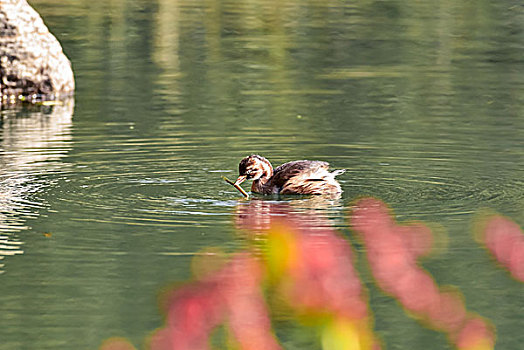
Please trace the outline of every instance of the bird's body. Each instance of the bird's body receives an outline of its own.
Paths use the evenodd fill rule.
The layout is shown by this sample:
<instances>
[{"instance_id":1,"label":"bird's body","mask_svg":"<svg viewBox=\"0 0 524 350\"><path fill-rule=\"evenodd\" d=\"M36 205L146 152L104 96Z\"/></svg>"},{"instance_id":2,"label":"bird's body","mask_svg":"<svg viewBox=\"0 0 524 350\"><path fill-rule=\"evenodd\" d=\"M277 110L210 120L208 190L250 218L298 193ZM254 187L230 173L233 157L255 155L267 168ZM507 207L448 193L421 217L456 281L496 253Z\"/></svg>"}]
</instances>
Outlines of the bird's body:
<instances>
[{"instance_id":1,"label":"bird's body","mask_svg":"<svg viewBox=\"0 0 524 350\"><path fill-rule=\"evenodd\" d=\"M252 179L253 183L251 189L253 193L268 194L334 194L342 192L340 184L336 181L335 176L340 175L345 170L339 170L332 172L329 171L329 166L328 162L318 161L300 160L288 162L281 165L274 169L269 161L264 157L257 155L251 155L242 159L239 165L239 176L235 184L238 185L246 180Z\"/></svg>"}]
</instances>

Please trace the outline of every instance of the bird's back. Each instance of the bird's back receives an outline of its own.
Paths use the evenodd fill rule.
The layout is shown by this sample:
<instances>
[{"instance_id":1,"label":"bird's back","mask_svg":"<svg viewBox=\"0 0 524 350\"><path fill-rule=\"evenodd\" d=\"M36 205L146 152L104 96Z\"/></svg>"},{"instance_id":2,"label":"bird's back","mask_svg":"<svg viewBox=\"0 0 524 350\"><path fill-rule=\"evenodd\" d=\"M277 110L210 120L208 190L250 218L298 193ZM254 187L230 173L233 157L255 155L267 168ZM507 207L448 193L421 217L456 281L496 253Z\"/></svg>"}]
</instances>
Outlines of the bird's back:
<instances>
[{"instance_id":1,"label":"bird's back","mask_svg":"<svg viewBox=\"0 0 524 350\"><path fill-rule=\"evenodd\" d=\"M284 194L316 194L337 193L342 192L339 183L335 180L335 176L343 172L339 171L335 172L329 172L329 163L321 161L298 160L286 163L281 165L275 169L268 185L272 188L272 192Z\"/></svg>"}]
</instances>

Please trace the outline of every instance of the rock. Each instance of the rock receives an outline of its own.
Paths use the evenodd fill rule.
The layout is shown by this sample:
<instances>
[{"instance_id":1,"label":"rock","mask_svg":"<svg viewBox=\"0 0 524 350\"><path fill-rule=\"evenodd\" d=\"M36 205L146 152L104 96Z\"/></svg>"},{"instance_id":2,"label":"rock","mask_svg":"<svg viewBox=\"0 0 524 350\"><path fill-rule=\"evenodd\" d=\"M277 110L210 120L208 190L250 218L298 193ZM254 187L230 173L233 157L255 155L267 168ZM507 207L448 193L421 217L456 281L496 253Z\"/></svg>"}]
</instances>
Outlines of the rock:
<instances>
[{"instance_id":1,"label":"rock","mask_svg":"<svg viewBox=\"0 0 524 350\"><path fill-rule=\"evenodd\" d=\"M54 100L73 95L74 90L74 77L70 62L63 52L60 43L49 31L36 11L24 0L0 0L0 98L2 106L23 101L36 102L46 100Z\"/></svg>"}]
</instances>

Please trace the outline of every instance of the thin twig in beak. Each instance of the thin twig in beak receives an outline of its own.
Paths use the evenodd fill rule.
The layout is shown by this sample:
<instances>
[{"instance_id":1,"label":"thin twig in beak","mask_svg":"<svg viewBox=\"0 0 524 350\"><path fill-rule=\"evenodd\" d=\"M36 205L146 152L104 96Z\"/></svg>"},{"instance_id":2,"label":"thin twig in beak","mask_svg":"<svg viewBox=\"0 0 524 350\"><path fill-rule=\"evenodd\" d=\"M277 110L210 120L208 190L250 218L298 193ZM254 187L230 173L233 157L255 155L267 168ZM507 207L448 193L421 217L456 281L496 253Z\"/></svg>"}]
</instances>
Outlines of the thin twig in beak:
<instances>
[{"instance_id":1,"label":"thin twig in beak","mask_svg":"<svg viewBox=\"0 0 524 350\"><path fill-rule=\"evenodd\" d=\"M239 185L244 182L247 178L247 176L246 175L242 175L238 177L234 184L237 185Z\"/></svg>"},{"instance_id":2,"label":"thin twig in beak","mask_svg":"<svg viewBox=\"0 0 524 350\"><path fill-rule=\"evenodd\" d=\"M246 180L244 176L242 180L241 178L243 177L239 177L236 182L234 182L230 180L223 176L222 177L226 182L230 184L243 194L246 198L249 198L249 194L244 191L244 190L239 184Z\"/></svg>"}]
</instances>

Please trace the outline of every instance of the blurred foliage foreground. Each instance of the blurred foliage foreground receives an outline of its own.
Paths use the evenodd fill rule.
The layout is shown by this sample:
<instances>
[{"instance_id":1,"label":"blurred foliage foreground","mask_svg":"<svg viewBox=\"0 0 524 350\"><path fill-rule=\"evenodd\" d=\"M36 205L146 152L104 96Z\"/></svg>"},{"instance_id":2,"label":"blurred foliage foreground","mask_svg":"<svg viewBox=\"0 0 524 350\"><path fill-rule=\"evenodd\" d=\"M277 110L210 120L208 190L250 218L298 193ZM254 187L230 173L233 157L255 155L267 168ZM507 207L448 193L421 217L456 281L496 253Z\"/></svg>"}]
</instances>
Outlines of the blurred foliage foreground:
<instances>
[{"instance_id":1,"label":"blurred foliage foreground","mask_svg":"<svg viewBox=\"0 0 524 350\"><path fill-rule=\"evenodd\" d=\"M154 350L181 349L195 350L212 348L218 345L233 349L283 349L272 328L271 319L281 315L299 322L314 334L322 349L378 350L386 347L375 333L366 290L355 267L354 254L350 242L338 234L331 226L328 219L320 217L314 213L292 213L288 204L254 200L237 208L236 225L247 234L250 248L227 257L223 254L209 252L193 260L194 280L168 290L161 299L165 314L165 324L147 339L147 348ZM495 329L487 319L467 310L463 295L457 288L440 287L429 272L422 267L419 260L430 253L434 245L436 231L421 222L402 224L397 223L388 207L381 201L373 198L363 198L354 203L350 215L352 229L365 249L368 264L376 283L384 292L398 301L406 313L427 327L444 333L453 347L462 350L486 350L495 348ZM476 220L474 232L476 238L500 265L509 271L515 279L524 282L524 237L520 227L510 220L496 214L487 214ZM126 339L112 338L102 343L101 350L127 350L136 349Z\"/></svg>"}]
</instances>

